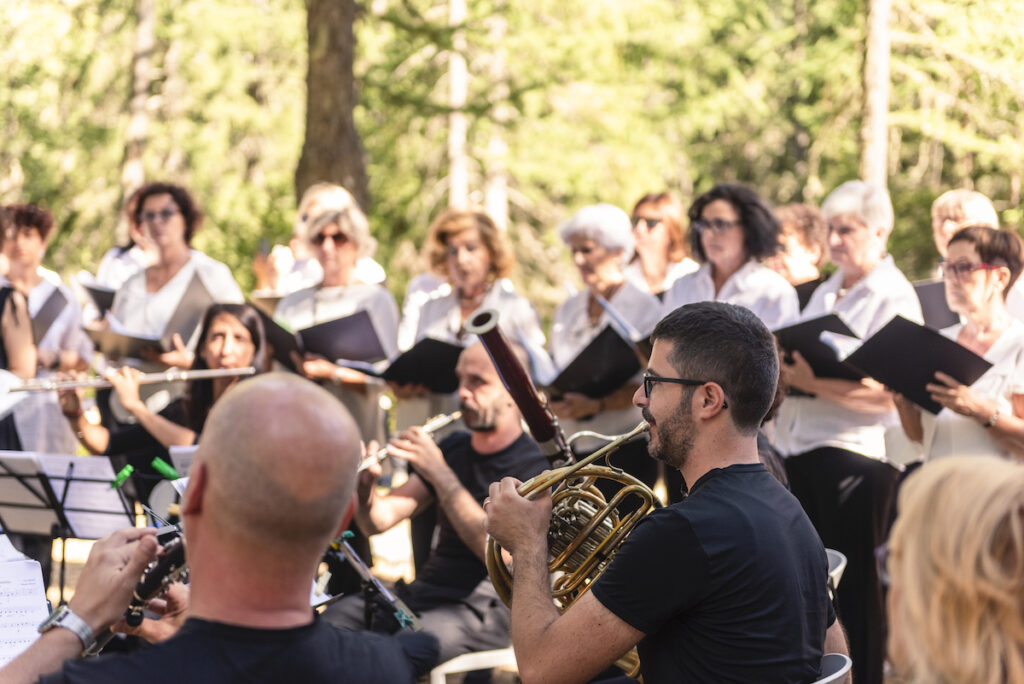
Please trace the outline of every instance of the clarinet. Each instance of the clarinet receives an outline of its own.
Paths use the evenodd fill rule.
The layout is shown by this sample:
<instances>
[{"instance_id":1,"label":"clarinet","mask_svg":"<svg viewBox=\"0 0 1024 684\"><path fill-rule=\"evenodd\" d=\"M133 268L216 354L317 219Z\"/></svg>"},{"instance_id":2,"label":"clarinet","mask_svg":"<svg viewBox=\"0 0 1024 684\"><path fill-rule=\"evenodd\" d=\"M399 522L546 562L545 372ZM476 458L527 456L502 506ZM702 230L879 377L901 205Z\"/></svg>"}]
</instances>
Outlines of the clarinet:
<instances>
[{"instance_id":1,"label":"clarinet","mask_svg":"<svg viewBox=\"0 0 1024 684\"><path fill-rule=\"evenodd\" d=\"M183 539L179 534L160 547L157 558L148 565L135 589L124 615L126 623L133 627L139 626L144 618L144 609L149 601L165 593L170 584L187 579L188 570ZM95 646L86 655L97 655L114 636L114 632L109 630L98 638Z\"/></svg>"}]
</instances>

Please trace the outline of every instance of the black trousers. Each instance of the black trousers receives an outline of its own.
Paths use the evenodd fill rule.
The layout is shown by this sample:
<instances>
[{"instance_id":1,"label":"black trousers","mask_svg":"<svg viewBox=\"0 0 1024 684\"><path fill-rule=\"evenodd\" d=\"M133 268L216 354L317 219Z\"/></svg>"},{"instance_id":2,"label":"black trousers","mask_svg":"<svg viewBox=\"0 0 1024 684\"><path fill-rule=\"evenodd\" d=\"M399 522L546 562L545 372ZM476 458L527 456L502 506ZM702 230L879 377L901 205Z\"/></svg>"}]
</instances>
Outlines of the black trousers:
<instances>
[{"instance_id":1,"label":"black trousers","mask_svg":"<svg viewBox=\"0 0 1024 684\"><path fill-rule=\"evenodd\" d=\"M846 555L848 564L837 590L838 613L848 636L853 667L853 681L863 684L882 684L886 637L886 625L883 590L878 579L874 549L885 541L891 500L900 473L891 465L840 448L823 447L786 459L786 469L792 493L798 498L827 548L835 549Z\"/></svg>"}]
</instances>

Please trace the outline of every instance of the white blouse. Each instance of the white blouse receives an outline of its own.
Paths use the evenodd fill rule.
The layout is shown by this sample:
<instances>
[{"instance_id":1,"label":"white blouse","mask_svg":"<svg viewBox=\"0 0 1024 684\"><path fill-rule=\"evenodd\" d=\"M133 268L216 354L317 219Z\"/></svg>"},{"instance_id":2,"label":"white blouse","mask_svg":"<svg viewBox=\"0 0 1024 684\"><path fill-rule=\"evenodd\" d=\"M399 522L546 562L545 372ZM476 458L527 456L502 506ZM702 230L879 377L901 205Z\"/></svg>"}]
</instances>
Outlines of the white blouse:
<instances>
[{"instance_id":1,"label":"white blouse","mask_svg":"<svg viewBox=\"0 0 1024 684\"><path fill-rule=\"evenodd\" d=\"M111 248L102 258L95 277L96 284L113 289L118 289L132 276L147 267L149 263L146 253L136 244L127 250L123 250L119 247Z\"/></svg>"},{"instance_id":2,"label":"white blouse","mask_svg":"<svg viewBox=\"0 0 1024 684\"><path fill-rule=\"evenodd\" d=\"M716 295L713 282L710 263L705 263L696 271L679 279L665 295L663 313L667 314L682 305L704 301L718 301L746 307L759 317L769 329L773 330L784 326L796 320L800 313L798 297L794 288L780 275L754 260L750 260L731 276Z\"/></svg>"},{"instance_id":3,"label":"white blouse","mask_svg":"<svg viewBox=\"0 0 1024 684\"><path fill-rule=\"evenodd\" d=\"M561 304L555 312L550 335L549 347L552 359L559 370L564 368L612 321L607 311L603 311L596 324L591 326L588 314L589 291L585 290L572 296ZM644 336L648 336L661 318L661 304L656 297L640 289L628 282L624 282L609 302L610 306L638 332ZM560 420L561 428L567 437L580 430L590 430L605 434L619 434L629 431L642 420L640 409L631 406L626 408L605 410L591 417L579 420ZM590 438L584 438L576 442L577 448L585 454L602 446L605 442ZM632 381L639 383L642 372L638 372Z\"/></svg>"},{"instance_id":4,"label":"white blouse","mask_svg":"<svg viewBox=\"0 0 1024 684\"><path fill-rule=\"evenodd\" d=\"M424 296L422 288L408 295L403 319L399 331L400 346L405 351L423 338L431 338L455 344L469 344L477 340L474 336L465 336L458 297L447 282L438 285L429 295ZM524 347L532 360L544 355L545 338L537 314L530 302L515 292L511 282L501 278L489 288L477 310L494 309L499 313L499 326L508 340ZM456 395L431 395L399 401L396 413L399 429L421 424L432 416L453 411L459 406ZM419 306L409 300L415 293L418 298Z\"/></svg>"},{"instance_id":5,"label":"white blouse","mask_svg":"<svg viewBox=\"0 0 1024 684\"><path fill-rule=\"evenodd\" d=\"M659 292L665 292L679 279L698 270L701 265L687 256L680 262L669 262L664 281L661 283ZM623 272L625 278L643 292L651 292L644 275L639 257L636 257L625 266Z\"/></svg>"},{"instance_id":6,"label":"white blouse","mask_svg":"<svg viewBox=\"0 0 1024 684\"><path fill-rule=\"evenodd\" d=\"M975 420L943 408L936 416L922 410L923 447L927 460L951 456L996 455L1008 457L1009 453L996 443L988 430ZM1013 409L1011 399L1014 394L1024 394L1024 323L1014 320L1010 327L1002 333L983 358L993 364L971 387L980 397L997 399L999 412L1012 415ZM964 326L957 325L941 330L942 334L955 341Z\"/></svg>"},{"instance_id":7,"label":"white blouse","mask_svg":"<svg viewBox=\"0 0 1024 684\"><path fill-rule=\"evenodd\" d=\"M39 349L58 353L62 351L76 351L87 363L93 357L93 345L82 329L82 314L80 306L71 289L63 283L57 273L41 267L36 272L44 279L30 291L27 300L29 315L34 318L55 291L59 290L66 299L66 304L37 345ZM74 453L78 442L61 412L55 392L30 393L14 408L13 415L23 448L27 451L58 453ZM40 368L35 375L38 379L52 376L52 371Z\"/></svg>"},{"instance_id":8,"label":"white blouse","mask_svg":"<svg viewBox=\"0 0 1024 684\"><path fill-rule=\"evenodd\" d=\"M389 291L381 286L358 283L346 286L309 288L287 295L279 302L274 316L293 329L298 330L353 314L363 310L367 311L386 355L391 359L397 352L396 338L398 321L398 310L394 299ZM365 441L382 439L384 435L383 414L378 403L383 392L383 384L368 384L364 392L326 381L323 386L337 396L350 412L358 425Z\"/></svg>"},{"instance_id":9,"label":"white blouse","mask_svg":"<svg viewBox=\"0 0 1024 684\"><path fill-rule=\"evenodd\" d=\"M886 428L899 423L895 411L881 414L858 412L825 398L789 396L782 404L776 418L776 445L784 454L793 455L826 446L841 448L873 458L885 458L884 432ZM865 276L840 297L840 290L844 275L841 268L816 289L800 317L805 321L835 312L861 339L867 339L897 315L918 323L923 322L920 304L912 285L896 267L891 256L886 256Z\"/></svg>"}]
</instances>

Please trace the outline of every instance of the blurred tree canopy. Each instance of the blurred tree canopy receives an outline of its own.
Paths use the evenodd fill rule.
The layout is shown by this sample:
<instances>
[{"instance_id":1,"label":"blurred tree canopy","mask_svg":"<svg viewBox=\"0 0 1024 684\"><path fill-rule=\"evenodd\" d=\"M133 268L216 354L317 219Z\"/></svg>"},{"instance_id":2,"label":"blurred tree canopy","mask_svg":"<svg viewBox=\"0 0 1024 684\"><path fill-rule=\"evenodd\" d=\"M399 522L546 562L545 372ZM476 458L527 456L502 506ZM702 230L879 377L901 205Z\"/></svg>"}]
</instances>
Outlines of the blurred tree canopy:
<instances>
[{"instance_id":1,"label":"blurred tree canopy","mask_svg":"<svg viewBox=\"0 0 1024 684\"><path fill-rule=\"evenodd\" d=\"M857 175L866 7L862 1L648 0L536 0L530 3L470 0L464 31L470 78L468 101L471 199L482 204L485 179L499 171L506 179L509 198L509 231L520 259L519 283L545 314L564 296L564 284L554 276L568 260L552 229L576 208L604 200L628 209L643 192L669 188L688 200L717 181L749 182L771 202L820 201L831 188ZM208 215L195 246L230 265L243 287L252 287L251 259L261 240L285 241L294 216L296 170L304 143L307 61L306 4L300 0L151 0L157 12L142 161L147 180L168 179L191 188ZM11 0L0 4L0 202L33 201L55 210L59 228L47 261L67 274L80 267L92 269L115 240L132 88L132 63L138 12L134 0ZM893 0L888 181L898 220L889 248L910 277L921 276L933 262L928 213L933 197L952 187L972 187L993 198L1005 224L1017 228L1024 218L1021 194L1024 42L1016 33L1020 4L1014 0ZM355 6L356 127L363 142L369 186L368 212L395 295L421 267L417 254L430 220L447 203L447 58L454 32L443 0L368 0ZM492 153L496 137L508 150L499 160Z\"/></svg>"}]
</instances>

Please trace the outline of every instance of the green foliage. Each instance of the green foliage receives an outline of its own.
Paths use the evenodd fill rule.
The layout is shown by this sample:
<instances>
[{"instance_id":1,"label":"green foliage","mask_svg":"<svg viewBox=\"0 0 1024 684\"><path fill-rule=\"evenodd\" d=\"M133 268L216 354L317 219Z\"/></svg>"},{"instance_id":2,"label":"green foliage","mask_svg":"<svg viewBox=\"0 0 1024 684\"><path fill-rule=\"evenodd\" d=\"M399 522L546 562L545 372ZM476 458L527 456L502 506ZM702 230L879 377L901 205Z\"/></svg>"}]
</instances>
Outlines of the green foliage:
<instances>
[{"instance_id":1,"label":"green foliage","mask_svg":"<svg viewBox=\"0 0 1024 684\"><path fill-rule=\"evenodd\" d=\"M847 0L781 2L668 0L538 0L528 3L475 0L464 27L471 78L469 100L472 199L482 204L484 183L500 161L506 169L510 200L510 234L520 258L519 283L546 315L564 295L562 278L575 276L552 229L576 208L607 200L628 209L640 194L668 187L687 200L719 180L750 182L771 202L820 201L829 190L858 173L864 2ZM251 287L250 258L261 239L286 240L294 215L292 179L302 142L306 52L305 11L301 0L157 0L158 20L145 164L148 179L168 179L191 188L208 215L195 246L228 263L244 287ZM59 269L93 268L116 234L135 20L133 0L15 0L0 4L0 202L33 200L53 208L60 228L47 260ZM934 196L951 187L974 187L994 198L1006 224L1020 225L1024 117L1019 69L1024 51L1015 29L1019 6L1014 0L951 3L940 0L894 0L889 183L898 217L890 248L910 276L924 275L933 260L927 211ZM372 200L369 215L396 295L421 267L417 254L430 221L447 202L447 56L453 37L444 0L375 0L364 5L358 22L356 75L361 101L355 117L365 145ZM497 138L509 149L503 160L490 151Z\"/></svg>"}]
</instances>

